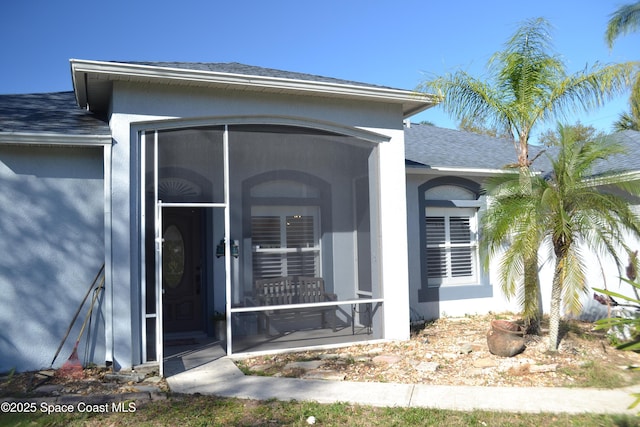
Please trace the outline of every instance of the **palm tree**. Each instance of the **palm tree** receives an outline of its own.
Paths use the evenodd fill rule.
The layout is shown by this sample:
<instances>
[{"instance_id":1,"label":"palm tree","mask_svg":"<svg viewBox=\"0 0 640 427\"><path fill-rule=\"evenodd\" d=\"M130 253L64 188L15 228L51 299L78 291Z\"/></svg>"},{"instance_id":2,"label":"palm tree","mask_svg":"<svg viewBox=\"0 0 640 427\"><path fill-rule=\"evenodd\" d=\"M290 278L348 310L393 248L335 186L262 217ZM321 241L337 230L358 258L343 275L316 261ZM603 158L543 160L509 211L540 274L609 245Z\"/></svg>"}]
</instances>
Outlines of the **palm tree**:
<instances>
[{"instance_id":1,"label":"palm tree","mask_svg":"<svg viewBox=\"0 0 640 427\"><path fill-rule=\"evenodd\" d=\"M615 40L621 36L637 30L640 26L640 1L625 5L618 8L610 17L605 34L606 41L609 48L612 50ZM613 125L614 131L631 130L640 131L640 76L636 76L634 86L630 98L630 112L622 113L617 121Z\"/></svg>"},{"instance_id":2,"label":"palm tree","mask_svg":"<svg viewBox=\"0 0 640 427\"><path fill-rule=\"evenodd\" d=\"M503 50L494 54L488 64L489 78L485 81L476 78L461 70L425 81L419 86L418 90L437 94L444 110L459 120L468 120L473 122L479 118L512 138L518 160L514 166L519 167L523 185L528 187L529 167L534 159L529 159L529 140L532 130L540 123L553 119L563 119L567 113L579 110L588 110L623 92L630 85L635 63L608 65L597 64L573 74L568 74L564 63L551 49L550 24L541 18L525 21L506 43ZM523 315L531 326L530 331L537 332L537 324L541 311L538 304L539 292L537 269L538 263L537 257L532 253L525 269ZM540 242L532 242L533 247Z\"/></svg>"},{"instance_id":3,"label":"palm tree","mask_svg":"<svg viewBox=\"0 0 640 427\"><path fill-rule=\"evenodd\" d=\"M613 131L618 132L626 130L640 131L640 116L637 116L630 112L623 112L613 124Z\"/></svg>"},{"instance_id":4,"label":"palm tree","mask_svg":"<svg viewBox=\"0 0 640 427\"><path fill-rule=\"evenodd\" d=\"M614 122L613 127L614 132L629 130L640 131L640 75L636 75L635 81L633 85L630 97L629 96L630 111L628 112L621 113L618 119Z\"/></svg>"},{"instance_id":5,"label":"palm tree","mask_svg":"<svg viewBox=\"0 0 640 427\"><path fill-rule=\"evenodd\" d=\"M622 240L629 231L640 238L640 218L633 211L628 199L622 194L640 196L640 182L629 182L614 173L592 175L597 162L607 159L612 155L625 153L622 146L602 139L594 141L578 141L573 128L558 126L558 132L560 137L559 152L555 158L551 158L551 172L545 176L530 174L531 191L523 191L520 177L515 174L505 174L491 179L484 185L491 201L482 221L483 240L482 244L488 256L492 257L504 250L499 272L505 293L513 292L518 277L522 272L526 257L539 250L531 242L540 241L554 252L555 265L552 285L549 336L549 349L554 351L558 349L559 324L562 305L572 312L577 312L581 308L580 293L586 290L583 251L585 247L598 253L611 255L620 268L622 263L616 252L617 246L627 249Z\"/></svg>"},{"instance_id":6,"label":"palm tree","mask_svg":"<svg viewBox=\"0 0 640 427\"><path fill-rule=\"evenodd\" d=\"M503 130L513 137L519 166L528 167L532 164L528 156L529 138L534 127L541 122L563 118L568 113L580 110L587 111L624 92L631 85L631 79L636 63L630 62L620 64L602 65L598 63L574 74L568 74L564 62L552 51L549 22L542 18L535 18L524 22L511 38L506 42L504 50L494 53L488 64L489 77L487 81L480 80L461 70L425 81L417 88L422 91L434 93L439 96L441 107L459 120L474 122L479 118L488 121L490 125Z\"/></svg>"}]
</instances>

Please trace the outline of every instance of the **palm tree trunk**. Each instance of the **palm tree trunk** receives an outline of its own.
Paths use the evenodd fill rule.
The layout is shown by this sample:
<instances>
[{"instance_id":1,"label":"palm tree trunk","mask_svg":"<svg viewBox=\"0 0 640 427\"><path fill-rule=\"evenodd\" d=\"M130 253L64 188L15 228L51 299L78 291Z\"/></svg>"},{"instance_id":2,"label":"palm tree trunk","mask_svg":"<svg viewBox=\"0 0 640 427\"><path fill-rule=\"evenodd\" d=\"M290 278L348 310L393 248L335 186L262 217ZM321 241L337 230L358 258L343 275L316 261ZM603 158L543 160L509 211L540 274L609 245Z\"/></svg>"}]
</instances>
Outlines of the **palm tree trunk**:
<instances>
[{"instance_id":1,"label":"palm tree trunk","mask_svg":"<svg viewBox=\"0 0 640 427\"><path fill-rule=\"evenodd\" d=\"M542 305L540 300L541 296L538 268L537 252L534 254L525 255L524 264L524 297L523 316L525 324L525 330L527 334L538 335L540 331L540 322L542 318ZM526 139L521 138L520 142L519 163L519 179L522 193L527 196L530 196L532 191L532 183L531 172L527 161L528 157L528 147L526 143Z\"/></svg>"},{"instance_id":2,"label":"palm tree trunk","mask_svg":"<svg viewBox=\"0 0 640 427\"><path fill-rule=\"evenodd\" d=\"M542 318L542 312L541 295L538 268L538 261L537 256L525 260L524 285L523 293L525 292L523 311L523 316L525 325L525 330L527 334L535 335L539 335L540 331L540 322Z\"/></svg>"},{"instance_id":3,"label":"palm tree trunk","mask_svg":"<svg viewBox=\"0 0 640 427\"><path fill-rule=\"evenodd\" d=\"M559 338L559 330L562 294L562 278L564 274L565 256L563 255L557 255L552 286L549 322L549 350L554 352L558 350Z\"/></svg>"}]
</instances>

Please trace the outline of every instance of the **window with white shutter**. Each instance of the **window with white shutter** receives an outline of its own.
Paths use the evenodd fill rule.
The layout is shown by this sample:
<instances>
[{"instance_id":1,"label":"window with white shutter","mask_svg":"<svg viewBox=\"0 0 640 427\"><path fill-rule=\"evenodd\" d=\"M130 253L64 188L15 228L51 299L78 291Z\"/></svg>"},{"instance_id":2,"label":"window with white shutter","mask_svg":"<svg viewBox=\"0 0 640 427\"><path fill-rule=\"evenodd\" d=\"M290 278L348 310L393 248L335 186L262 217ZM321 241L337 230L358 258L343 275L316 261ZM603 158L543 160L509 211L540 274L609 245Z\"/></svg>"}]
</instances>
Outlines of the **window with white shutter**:
<instances>
[{"instance_id":1,"label":"window with white shutter","mask_svg":"<svg viewBox=\"0 0 640 427\"><path fill-rule=\"evenodd\" d=\"M478 255L476 210L471 208L444 208L428 207L425 212L426 254L427 279L429 285L466 284L474 283L477 279L477 269Z\"/></svg>"},{"instance_id":2,"label":"window with white shutter","mask_svg":"<svg viewBox=\"0 0 640 427\"><path fill-rule=\"evenodd\" d=\"M320 277L320 261L319 218L318 208L313 207L256 206L252 208L251 225L252 229L253 265L253 274L254 280L274 277L295 275L316 277Z\"/></svg>"}]
</instances>

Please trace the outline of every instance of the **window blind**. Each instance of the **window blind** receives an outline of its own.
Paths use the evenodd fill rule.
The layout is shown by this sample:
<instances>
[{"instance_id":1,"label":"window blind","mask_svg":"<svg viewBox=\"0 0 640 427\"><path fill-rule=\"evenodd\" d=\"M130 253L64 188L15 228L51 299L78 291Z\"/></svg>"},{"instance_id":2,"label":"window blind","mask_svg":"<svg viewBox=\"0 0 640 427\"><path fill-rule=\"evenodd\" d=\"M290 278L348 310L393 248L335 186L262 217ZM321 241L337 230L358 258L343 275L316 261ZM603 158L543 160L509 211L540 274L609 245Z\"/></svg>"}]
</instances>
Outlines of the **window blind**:
<instances>
[{"instance_id":1,"label":"window blind","mask_svg":"<svg viewBox=\"0 0 640 427\"><path fill-rule=\"evenodd\" d=\"M319 275L319 258L318 219L317 215L286 214L268 215L253 216L252 220L253 270L254 279L296 275L313 277Z\"/></svg>"},{"instance_id":2,"label":"window blind","mask_svg":"<svg viewBox=\"0 0 640 427\"><path fill-rule=\"evenodd\" d=\"M440 209L440 211L425 217L427 278L430 284L453 284L474 281L476 273L476 257L477 247L475 233L473 229L474 216L461 215L454 209Z\"/></svg>"}]
</instances>

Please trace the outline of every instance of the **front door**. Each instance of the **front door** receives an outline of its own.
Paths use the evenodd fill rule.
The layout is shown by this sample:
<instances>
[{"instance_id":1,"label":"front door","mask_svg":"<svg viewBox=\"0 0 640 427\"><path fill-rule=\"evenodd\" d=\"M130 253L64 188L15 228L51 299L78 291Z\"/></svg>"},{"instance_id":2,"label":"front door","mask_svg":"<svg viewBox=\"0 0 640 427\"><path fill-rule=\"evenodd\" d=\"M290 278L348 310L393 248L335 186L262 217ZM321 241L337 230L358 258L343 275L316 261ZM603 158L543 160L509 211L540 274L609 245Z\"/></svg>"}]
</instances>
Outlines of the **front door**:
<instances>
[{"instance_id":1,"label":"front door","mask_svg":"<svg viewBox=\"0 0 640 427\"><path fill-rule=\"evenodd\" d=\"M164 208L163 215L162 287L163 291L163 329L165 333L176 333L199 332L204 330L203 313L202 248L202 213L200 208L183 207L179 208Z\"/></svg>"}]
</instances>

